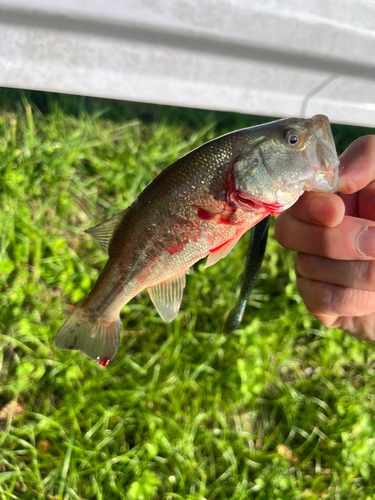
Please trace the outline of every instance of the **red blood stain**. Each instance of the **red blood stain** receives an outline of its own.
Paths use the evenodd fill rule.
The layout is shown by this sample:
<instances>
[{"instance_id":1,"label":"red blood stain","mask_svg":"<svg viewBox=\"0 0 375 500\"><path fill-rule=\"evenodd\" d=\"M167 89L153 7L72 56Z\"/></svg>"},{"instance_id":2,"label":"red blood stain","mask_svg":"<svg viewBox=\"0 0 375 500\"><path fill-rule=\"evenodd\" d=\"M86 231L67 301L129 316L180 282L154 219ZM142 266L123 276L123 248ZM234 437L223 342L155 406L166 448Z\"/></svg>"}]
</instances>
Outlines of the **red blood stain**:
<instances>
[{"instance_id":1,"label":"red blood stain","mask_svg":"<svg viewBox=\"0 0 375 500\"><path fill-rule=\"evenodd\" d=\"M201 231L199 227L199 223L193 220L189 220L187 218L182 222L174 222L174 230L170 234L166 243L166 251L169 255L173 255L182 251L189 242L198 242L201 235Z\"/></svg>"},{"instance_id":2,"label":"red blood stain","mask_svg":"<svg viewBox=\"0 0 375 500\"><path fill-rule=\"evenodd\" d=\"M274 215L278 214L282 212L284 208L282 204L278 203L273 204L269 204L263 203L264 208L272 215Z\"/></svg>"},{"instance_id":3,"label":"red blood stain","mask_svg":"<svg viewBox=\"0 0 375 500\"><path fill-rule=\"evenodd\" d=\"M225 203L222 209L217 208L217 210L211 209L213 210L208 210L198 206L197 215L201 220L206 220L213 221L217 224L234 225L238 222L235 219L236 209L231 207L229 204Z\"/></svg>"},{"instance_id":4,"label":"red blood stain","mask_svg":"<svg viewBox=\"0 0 375 500\"><path fill-rule=\"evenodd\" d=\"M213 220L218 214L214 212L206 210L202 208L198 208L197 215L200 219L205 220Z\"/></svg>"},{"instance_id":5,"label":"red blood stain","mask_svg":"<svg viewBox=\"0 0 375 500\"><path fill-rule=\"evenodd\" d=\"M230 195L235 192L236 188L234 176L234 168L238 160L240 155L237 155L232 161L232 163L230 169L228 169L227 173L224 179L223 186L224 192L226 196L228 202L230 203Z\"/></svg>"},{"instance_id":6,"label":"red blood stain","mask_svg":"<svg viewBox=\"0 0 375 500\"><path fill-rule=\"evenodd\" d=\"M274 215L281 213L284 209L283 205L279 203L269 204L261 202L255 199L251 199L250 197L242 195L238 192L234 192L231 196L233 200L245 209L250 210L253 208L258 209L262 206L269 214Z\"/></svg>"},{"instance_id":7,"label":"red blood stain","mask_svg":"<svg viewBox=\"0 0 375 500\"><path fill-rule=\"evenodd\" d=\"M233 217L233 216L235 213L235 211L231 212L227 212L220 216L217 221L218 224L231 225L235 225L236 223L236 222Z\"/></svg>"},{"instance_id":8,"label":"red blood stain","mask_svg":"<svg viewBox=\"0 0 375 500\"><path fill-rule=\"evenodd\" d=\"M213 249L209 250L210 253L214 253L215 252L227 244L229 240L227 241Z\"/></svg>"},{"instance_id":9,"label":"red blood stain","mask_svg":"<svg viewBox=\"0 0 375 500\"><path fill-rule=\"evenodd\" d=\"M100 360L99 362L101 366L105 367L109 364L110 360L110 358L106 357L101 359Z\"/></svg>"},{"instance_id":10,"label":"red blood stain","mask_svg":"<svg viewBox=\"0 0 375 500\"><path fill-rule=\"evenodd\" d=\"M179 252L185 247L186 243L187 242L183 241L177 244L173 247L167 248L166 250L168 254L173 255Z\"/></svg>"},{"instance_id":11,"label":"red blood stain","mask_svg":"<svg viewBox=\"0 0 375 500\"><path fill-rule=\"evenodd\" d=\"M238 205L243 209L250 210L257 207L261 206L260 202L257 202L257 201L250 198L251 197L246 197L236 191L234 191L231 195L231 199Z\"/></svg>"}]
</instances>

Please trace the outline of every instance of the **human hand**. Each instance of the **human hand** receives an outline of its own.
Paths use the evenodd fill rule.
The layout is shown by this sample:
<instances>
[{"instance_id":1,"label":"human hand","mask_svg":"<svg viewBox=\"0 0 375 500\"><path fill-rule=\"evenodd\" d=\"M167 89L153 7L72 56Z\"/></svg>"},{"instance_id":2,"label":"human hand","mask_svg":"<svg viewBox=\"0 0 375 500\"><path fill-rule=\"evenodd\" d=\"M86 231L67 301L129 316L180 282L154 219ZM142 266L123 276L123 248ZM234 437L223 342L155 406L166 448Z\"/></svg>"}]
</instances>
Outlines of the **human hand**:
<instances>
[{"instance_id":1,"label":"human hand","mask_svg":"<svg viewBox=\"0 0 375 500\"><path fill-rule=\"evenodd\" d=\"M364 136L353 142L340 157L340 182L338 195L313 192L306 192L295 205L278 217L275 226L275 237L281 245L291 250L297 251L296 260L297 287L309 311L326 327L339 328L362 340L375 343L375 136Z\"/></svg>"}]
</instances>

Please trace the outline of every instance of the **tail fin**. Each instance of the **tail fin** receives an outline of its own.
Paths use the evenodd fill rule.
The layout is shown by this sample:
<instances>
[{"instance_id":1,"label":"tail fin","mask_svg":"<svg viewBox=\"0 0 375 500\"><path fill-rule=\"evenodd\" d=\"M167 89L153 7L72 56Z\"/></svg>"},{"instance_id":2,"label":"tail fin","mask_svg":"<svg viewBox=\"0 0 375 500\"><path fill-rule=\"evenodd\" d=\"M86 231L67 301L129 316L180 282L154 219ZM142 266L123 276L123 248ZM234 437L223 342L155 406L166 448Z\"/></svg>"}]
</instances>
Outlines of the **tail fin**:
<instances>
[{"instance_id":1,"label":"tail fin","mask_svg":"<svg viewBox=\"0 0 375 500\"><path fill-rule=\"evenodd\" d=\"M87 356L105 366L114 358L118 350L120 337L121 325L121 321L119 317L114 321L99 320L93 320L88 316L79 304L57 333L55 340L55 346L59 349L80 350L86 354Z\"/></svg>"}]
</instances>

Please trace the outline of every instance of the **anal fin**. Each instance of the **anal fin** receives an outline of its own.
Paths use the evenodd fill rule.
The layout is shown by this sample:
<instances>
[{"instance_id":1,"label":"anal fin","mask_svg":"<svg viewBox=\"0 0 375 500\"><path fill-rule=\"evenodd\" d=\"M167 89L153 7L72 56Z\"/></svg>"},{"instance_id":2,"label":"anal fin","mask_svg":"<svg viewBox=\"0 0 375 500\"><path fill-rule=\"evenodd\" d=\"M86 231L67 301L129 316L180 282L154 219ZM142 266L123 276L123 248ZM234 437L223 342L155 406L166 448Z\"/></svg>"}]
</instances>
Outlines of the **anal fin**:
<instances>
[{"instance_id":1,"label":"anal fin","mask_svg":"<svg viewBox=\"0 0 375 500\"><path fill-rule=\"evenodd\" d=\"M204 267L206 268L211 266L218 262L219 260L223 258L229 253L239 240L242 235L238 237L233 239L232 239L215 249L211 250L206 263Z\"/></svg>"},{"instance_id":2,"label":"anal fin","mask_svg":"<svg viewBox=\"0 0 375 500\"><path fill-rule=\"evenodd\" d=\"M171 322L177 314L179 310L183 294L183 289L185 286L186 280L185 276L186 272L185 270L182 274L161 282L151 287L148 287L148 291L151 299L161 318L166 322Z\"/></svg>"}]
</instances>

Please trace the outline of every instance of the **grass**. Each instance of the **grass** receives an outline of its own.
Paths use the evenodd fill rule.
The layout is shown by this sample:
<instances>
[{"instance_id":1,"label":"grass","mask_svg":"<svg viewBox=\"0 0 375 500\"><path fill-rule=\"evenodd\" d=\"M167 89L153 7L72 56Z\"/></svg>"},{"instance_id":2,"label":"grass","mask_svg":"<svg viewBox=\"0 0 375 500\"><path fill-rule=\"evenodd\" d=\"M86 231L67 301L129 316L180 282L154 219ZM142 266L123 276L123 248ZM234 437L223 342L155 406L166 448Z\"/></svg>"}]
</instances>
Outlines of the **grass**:
<instances>
[{"instance_id":1,"label":"grass","mask_svg":"<svg viewBox=\"0 0 375 500\"><path fill-rule=\"evenodd\" d=\"M205 271L199 262L189 274L180 315L170 324L162 323L145 292L124 307L122 315L124 332L116 361L103 369L79 353L54 350L53 339L71 307L91 289L106 259L103 251L82 231L129 205L150 180L176 158L219 134L266 120L262 118L2 89L0 93L0 480L0 499L124 499L128 500L269 499L369 499L374 497L375 357L374 348L337 330L325 330L308 314L296 290L292 254L282 249L270 235L267 255L240 330L227 340L220 334L226 315L235 301L240 273L244 262L248 238L244 237L228 257ZM334 126L339 151L357 137L369 131L360 128Z\"/></svg>"}]
</instances>

